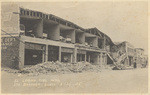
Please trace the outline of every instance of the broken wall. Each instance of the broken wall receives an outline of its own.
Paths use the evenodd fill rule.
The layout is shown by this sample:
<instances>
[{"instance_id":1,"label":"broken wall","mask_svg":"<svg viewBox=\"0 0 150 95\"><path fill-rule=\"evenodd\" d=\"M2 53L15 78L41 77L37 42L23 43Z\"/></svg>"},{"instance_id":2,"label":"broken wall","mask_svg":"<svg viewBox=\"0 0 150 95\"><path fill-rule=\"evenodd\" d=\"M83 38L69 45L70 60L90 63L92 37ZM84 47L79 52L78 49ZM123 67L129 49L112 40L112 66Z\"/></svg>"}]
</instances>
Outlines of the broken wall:
<instances>
[{"instance_id":1,"label":"broken wall","mask_svg":"<svg viewBox=\"0 0 150 95\"><path fill-rule=\"evenodd\" d=\"M126 47L125 43L120 43L122 44L114 45L110 48L110 49L112 57L117 60L118 56L119 57L126 52Z\"/></svg>"}]
</instances>

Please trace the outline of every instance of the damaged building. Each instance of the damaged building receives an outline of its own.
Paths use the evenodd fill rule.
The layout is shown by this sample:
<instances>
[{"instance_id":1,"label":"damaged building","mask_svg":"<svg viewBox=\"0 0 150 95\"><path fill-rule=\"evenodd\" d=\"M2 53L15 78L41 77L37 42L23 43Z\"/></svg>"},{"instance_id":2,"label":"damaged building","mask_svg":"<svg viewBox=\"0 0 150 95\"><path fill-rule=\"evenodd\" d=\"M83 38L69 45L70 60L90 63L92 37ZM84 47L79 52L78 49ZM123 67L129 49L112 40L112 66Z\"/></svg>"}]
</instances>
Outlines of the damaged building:
<instances>
[{"instance_id":1,"label":"damaged building","mask_svg":"<svg viewBox=\"0 0 150 95\"><path fill-rule=\"evenodd\" d=\"M2 65L6 65L11 66L11 65L14 61L18 63L19 64L19 68L23 68L25 66L31 65L35 65L39 63L50 61L57 61L70 63L74 63L82 61L88 62L94 65L95 64L99 64L102 66L104 66L112 64L116 66L122 62L122 64L125 64L131 66L133 62L133 54L134 50L132 46L125 42L117 45L114 44L110 38L105 34L96 28L85 29L69 21L63 19L54 15L41 12L27 9L21 8L16 5L12 5L6 4L7 5L2 5L2 41L2 59Z\"/></svg>"},{"instance_id":2,"label":"damaged building","mask_svg":"<svg viewBox=\"0 0 150 95\"><path fill-rule=\"evenodd\" d=\"M148 58L147 55L144 55L144 49L140 48L135 48L135 58L137 65L138 68L145 67L147 66L148 62L147 63Z\"/></svg>"},{"instance_id":3,"label":"damaged building","mask_svg":"<svg viewBox=\"0 0 150 95\"><path fill-rule=\"evenodd\" d=\"M111 51L111 55L114 61L114 63L115 63L120 66L120 68L124 69L125 68L129 67L133 67L134 59L134 46L132 45L128 42L125 41L120 43L116 43L114 44L116 45L112 46Z\"/></svg>"}]
</instances>

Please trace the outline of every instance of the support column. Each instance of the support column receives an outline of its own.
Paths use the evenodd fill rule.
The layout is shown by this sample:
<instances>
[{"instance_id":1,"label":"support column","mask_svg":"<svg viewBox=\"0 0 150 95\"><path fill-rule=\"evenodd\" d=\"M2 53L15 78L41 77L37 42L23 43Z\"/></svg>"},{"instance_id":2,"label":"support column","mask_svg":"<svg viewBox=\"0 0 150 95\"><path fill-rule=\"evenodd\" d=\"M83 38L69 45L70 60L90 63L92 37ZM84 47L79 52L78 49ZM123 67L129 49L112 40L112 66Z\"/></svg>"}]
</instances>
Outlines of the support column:
<instances>
[{"instance_id":1,"label":"support column","mask_svg":"<svg viewBox=\"0 0 150 95\"><path fill-rule=\"evenodd\" d=\"M34 32L36 37L41 38L43 37L43 20L41 19L39 20L38 20L36 25L34 27L33 32Z\"/></svg>"},{"instance_id":2,"label":"support column","mask_svg":"<svg viewBox=\"0 0 150 95\"><path fill-rule=\"evenodd\" d=\"M73 61L73 54L71 54L71 64Z\"/></svg>"},{"instance_id":3,"label":"support column","mask_svg":"<svg viewBox=\"0 0 150 95\"><path fill-rule=\"evenodd\" d=\"M48 62L48 45L46 45L45 56L45 62Z\"/></svg>"},{"instance_id":4,"label":"support column","mask_svg":"<svg viewBox=\"0 0 150 95\"><path fill-rule=\"evenodd\" d=\"M75 30L71 30L71 42L74 43L75 43Z\"/></svg>"},{"instance_id":5,"label":"support column","mask_svg":"<svg viewBox=\"0 0 150 95\"><path fill-rule=\"evenodd\" d=\"M97 54L97 64L99 64L99 54Z\"/></svg>"},{"instance_id":6,"label":"support column","mask_svg":"<svg viewBox=\"0 0 150 95\"><path fill-rule=\"evenodd\" d=\"M25 46L24 42L21 42L20 40L19 45L19 67L21 70L24 66L24 62L25 54Z\"/></svg>"},{"instance_id":7,"label":"support column","mask_svg":"<svg viewBox=\"0 0 150 95\"><path fill-rule=\"evenodd\" d=\"M84 60L86 63L86 58L87 56L85 52L85 60Z\"/></svg>"},{"instance_id":8,"label":"support column","mask_svg":"<svg viewBox=\"0 0 150 95\"><path fill-rule=\"evenodd\" d=\"M88 62L90 63L90 56L89 54Z\"/></svg>"},{"instance_id":9,"label":"support column","mask_svg":"<svg viewBox=\"0 0 150 95\"><path fill-rule=\"evenodd\" d=\"M104 42L103 47L105 50L106 46L105 48L106 44L106 38L104 34Z\"/></svg>"},{"instance_id":10,"label":"support column","mask_svg":"<svg viewBox=\"0 0 150 95\"><path fill-rule=\"evenodd\" d=\"M94 53L92 57L94 60L93 59L94 63L92 64L98 64L98 59L99 61L98 57L98 53Z\"/></svg>"},{"instance_id":11,"label":"support column","mask_svg":"<svg viewBox=\"0 0 150 95\"><path fill-rule=\"evenodd\" d=\"M105 52L104 57L104 61L105 67L107 65L106 54Z\"/></svg>"},{"instance_id":12,"label":"support column","mask_svg":"<svg viewBox=\"0 0 150 95\"><path fill-rule=\"evenodd\" d=\"M43 50L42 51L42 63L46 62L45 61L45 55L46 57L45 53L45 49Z\"/></svg>"},{"instance_id":13,"label":"support column","mask_svg":"<svg viewBox=\"0 0 150 95\"><path fill-rule=\"evenodd\" d=\"M42 63L44 63L46 58L45 59L46 55L46 45L42 47Z\"/></svg>"},{"instance_id":14,"label":"support column","mask_svg":"<svg viewBox=\"0 0 150 95\"><path fill-rule=\"evenodd\" d=\"M103 66L102 57L102 53L100 53L100 61L101 69Z\"/></svg>"},{"instance_id":15,"label":"support column","mask_svg":"<svg viewBox=\"0 0 150 95\"><path fill-rule=\"evenodd\" d=\"M106 64L107 66L107 54L105 54L105 58Z\"/></svg>"},{"instance_id":16,"label":"support column","mask_svg":"<svg viewBox=\"0 0 150 95\"><path fill-rule=\"evenodd\" d=\"M60 38L60 29L59 25L54 25L49 27L48 35L48 39L55 40L59 40Z\"/></svg>"},{"instance_id":17,"label":"support column","mask_svg":"<svg viewBox=\"0 0 150 95\"><path fill-rule=\"evenodd\" d=\"M100 64L101 61L101 55L99 53L99 66L101 63Z\"/></svg>"},{"instance_id":18,"label":"support column","mask_svg":"<svg viewBox=\"0 0 150 95\"><path fill-rule=\"evenodd\" d=\"M61 62L61 46L59 46L59 62Z\"/></svg>"},{"instance_id":19,"label":"support column","mask_svg":"<svg viewBox=\"0 0 150 95\"><path fill-rule=\"evenodd\" d=\"M80 33L79 38L81 44L85 43L85 33Z\"/></svg>"},{"instance_id":20,"label":"support column","mask_svg":"<svg viewBox=\"0 0 150 95\"><path fill-rule=\"evenodd\" d=\"M94 37L93 40L93 45L94 47L98 47L98 37Z\"/></svg>"},{"instance_id":21,"label":"support column","mask_svg":"<svg viewBox=\"0 0 150 95\"><path fill-rule=\"evenodd\" d=\"M73 62L76 63L77 59L77 48L74 48L73 57Z\"/></svg>"}]
</instances>

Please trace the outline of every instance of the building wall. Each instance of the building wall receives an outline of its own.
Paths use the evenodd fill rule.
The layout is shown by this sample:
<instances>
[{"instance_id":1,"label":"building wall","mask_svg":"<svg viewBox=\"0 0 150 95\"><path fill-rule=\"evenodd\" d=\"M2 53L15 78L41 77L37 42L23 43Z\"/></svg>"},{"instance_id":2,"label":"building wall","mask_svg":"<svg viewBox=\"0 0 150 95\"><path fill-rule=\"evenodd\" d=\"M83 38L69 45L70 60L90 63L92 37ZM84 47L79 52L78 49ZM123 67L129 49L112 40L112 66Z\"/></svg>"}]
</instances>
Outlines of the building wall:
<instances>
[{"instance_id":1,"label":"building wall","mask_svg":"<svg viewBox=\"0 0 150 95\"><path fill-rule=\"evenodd\" d=\"M134 58L136 59L137 67L140 68L147 65L147 58L145 58L144 54L144 50L140 48L136 48L135 51L135 52L134 56L135 54Z\"/></svg>"},{"instance_id":2,"label":"building wall","mask_svg":"<svg viewBox=\"0 0 150 95\"><path fill-rule=\"evenodd\" d=\"M112 46L111 50L111 54L113 58L117 60L122 54L126 53L126 45L124 43L120 43L122 44Z\"/></svg>"},{"instance_id":3,"label":"building wall","mask_svg":"<svg viewBox=\"0 0 150 95\"><path fill-rule=\"evenodd\" d=\"M2 30L3 30L12 35L14 35L18 36L19 34L19 24L20 26L19 21L19 6L18 8L17 4L11 3L5 3L7 2L3 3L5 2L1 3L2 7L1 5L1 23L2 27L1 25ZM3 34L5 34L3 31L2 34L2 36L5 36Z\"/></svg>"},{"instance_id":4,"label":"building wall","mask_svg":"<svg viewBox=\"0 0 150 95\"><path fill-rule=\"evenodd\" d=\"M1 5L1 28L3 31L1 33L2 37L1 38L1 47L2 45L1 52L1 64L2 66L13 67L13 63L19 64L18 63L20 62L19 51L19 47L20 43L18 39L19 39L19 35L20 31L19 26L20 28L19 16L19 12L20 12L19 8L17 4L13 3L2 2ZM14 37L11 37L12 36ZM17 38L14 38L15 37Z\"/></svg>"},{"instance_id":5,"label":"building wall","mask_svg":"<svg viewBox=\"0 0 150 95\"><path fill-rule=\"evenodd\" d=\"M2 45L1 52L1 56L2 54L1 59L1 65L4 66L12 67L14 62L17 63L21 62L20 61L19 56L19 43L20 43L17 39L20 37L13 38L15 37L2 37L1 40L1 47Z\"/></svg>"}]
</instances>

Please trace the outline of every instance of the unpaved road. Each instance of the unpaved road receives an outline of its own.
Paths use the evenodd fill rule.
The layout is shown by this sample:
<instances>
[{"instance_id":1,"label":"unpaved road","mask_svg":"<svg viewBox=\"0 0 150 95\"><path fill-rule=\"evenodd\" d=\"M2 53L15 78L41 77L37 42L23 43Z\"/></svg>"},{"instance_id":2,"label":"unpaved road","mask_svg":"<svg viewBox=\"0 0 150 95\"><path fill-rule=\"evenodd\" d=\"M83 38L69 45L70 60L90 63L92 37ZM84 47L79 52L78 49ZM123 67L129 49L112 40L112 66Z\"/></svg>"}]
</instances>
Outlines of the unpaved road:
<instances>
[{"instance_id":1,"label":"unpaved road","mask_svg":"<svg viewBox=\"0 0 150 95\"><path fill-rule=\"evenodd\" d=\"M1 89L2 93L147 93L148 91L148 70L145 68L146 69L126 70L107 71L97 72L99 73L93 72L89 72L69 74L50 74L46 75L46 74L35 76L29 76L21 74L16 74L10 73L3 71L1 72L2 76L2 84Z\"/></svg>"}]
</instances>

